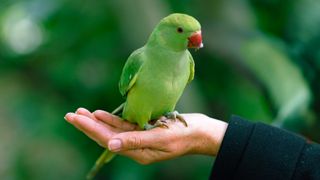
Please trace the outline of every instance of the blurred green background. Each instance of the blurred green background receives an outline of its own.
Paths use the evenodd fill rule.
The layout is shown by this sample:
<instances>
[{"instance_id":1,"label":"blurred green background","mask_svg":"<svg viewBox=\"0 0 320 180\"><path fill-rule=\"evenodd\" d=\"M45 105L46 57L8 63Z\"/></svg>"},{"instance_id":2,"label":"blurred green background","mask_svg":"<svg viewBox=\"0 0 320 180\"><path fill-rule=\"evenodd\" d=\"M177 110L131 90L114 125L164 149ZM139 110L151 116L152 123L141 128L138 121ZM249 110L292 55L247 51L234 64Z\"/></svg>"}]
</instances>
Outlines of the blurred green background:
<instances>
[{"instance_id":1,"label":"blurred green background","mask_svg":"<svg viewBox=\"0 0 320 180\"><path fill-rule=\"evenodd\" d=\"M205 0L201 1L189 0L138 0L134 1L114 0L71 1L63 0L0 0L0 179L9 180L52 180L61 179L76 180L83 178L103 149L63 120L64 114L79 107L85 107L91 110L100 109L111 111L123 101L118 90L118 81L123 66L129 54L144 44L153 28L160 19L173 12L183 12L196 17L202 24L203 39L205 47L197 52L192 51L196 64L196 78L187 88L177 107L180 112L200 112L215 118L227 121L231 114L237 114L253 121L260 121L294 131L320 143L320 1L314 0ZM97 179L131 180L156 179L208 179L214 158L202 156L187 156L172 160L144 166L124 157L118 157L105 167Z\"/></svg>"}]
</instances>

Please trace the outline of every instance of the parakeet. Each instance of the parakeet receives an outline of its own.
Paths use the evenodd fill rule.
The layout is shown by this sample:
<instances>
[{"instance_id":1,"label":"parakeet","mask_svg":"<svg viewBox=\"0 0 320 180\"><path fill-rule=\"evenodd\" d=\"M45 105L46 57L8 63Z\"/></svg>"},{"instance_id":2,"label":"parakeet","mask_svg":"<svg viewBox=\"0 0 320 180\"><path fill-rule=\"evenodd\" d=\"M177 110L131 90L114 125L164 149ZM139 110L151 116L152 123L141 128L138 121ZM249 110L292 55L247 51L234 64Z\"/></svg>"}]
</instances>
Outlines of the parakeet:
<instances>
[{"instance_id":1,"label":"parakeet","mask_svg":"<svg viewBox=\"0 0 320 180\"><path fill-rule=\"evenodd\" d=\"M185 14L174 13L162 19L155 28L151 34L146 44L132 53L127 60L120 77L119 88L121 95L125 97L125 102L112 113L117 114L118 112L123 119L133 123L137 123L141 128L148 129L152 128L156 126L167 127L166 121L159 121L152 125L147 122L156 119L163 116L173 119L177 118L187 126L187 124L181 116L174 110L177 102L181 96L186 85L194 79L194 69L195 65L191 54L187 48L194 48L198 49L203 47L201 29L200 23L194 18ZM101 168L103 164L111 160L114 155L109 150L105 150L98 160L86 178L92 179L97 171Z\"/></svg>"}]
</instances>

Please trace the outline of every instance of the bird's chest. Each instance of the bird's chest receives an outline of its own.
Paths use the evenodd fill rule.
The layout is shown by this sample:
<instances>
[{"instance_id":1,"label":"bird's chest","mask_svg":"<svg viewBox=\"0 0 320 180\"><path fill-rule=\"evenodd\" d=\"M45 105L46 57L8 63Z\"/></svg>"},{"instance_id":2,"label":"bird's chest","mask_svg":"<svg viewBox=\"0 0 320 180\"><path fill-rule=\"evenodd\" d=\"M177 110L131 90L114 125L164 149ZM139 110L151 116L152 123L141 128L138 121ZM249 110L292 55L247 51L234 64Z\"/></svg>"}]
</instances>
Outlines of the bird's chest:
<instances>
[{"instance_id":1,"label":"bird's chest","mask_svg":"<svg viewBox=\"0 0 320 180\"><path fill-rule=\"evenodd\" d=\"M190 73L190 64L187 56L180 55L180 56L167 57L163 56L156 59L160 59L158 62L151 62L145 67L141 73L141 77L149 77L146 79L142 79L141 83L145 86L147 86L146 90L147 89L152 92L161 94L169 96L182 91L187 83Z\"/></svg>"}]
</instances>

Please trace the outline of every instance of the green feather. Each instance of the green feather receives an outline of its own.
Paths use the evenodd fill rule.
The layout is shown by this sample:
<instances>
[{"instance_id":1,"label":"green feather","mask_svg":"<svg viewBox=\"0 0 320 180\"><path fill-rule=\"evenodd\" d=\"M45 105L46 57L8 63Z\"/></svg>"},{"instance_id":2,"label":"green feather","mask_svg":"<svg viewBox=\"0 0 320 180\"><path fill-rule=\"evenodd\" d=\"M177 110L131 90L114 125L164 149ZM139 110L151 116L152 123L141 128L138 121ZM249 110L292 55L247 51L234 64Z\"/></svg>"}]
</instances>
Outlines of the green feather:
<instances>
[{"instance_id":1,"label":"green feather","mask_svg":"<svg viewBox=\"0 0 320 180\"><path fill-rule=\"evenodd\" d=\"M188 39L192 33L199 31L201 27L198 21L189 15L181 14L173 14L160 21L150 36L148 41L145 46L134 52L128 59L123 70L120 81L120 91L123 96L127 96L122 116L125 120L136 123L142 128L152 119L156 119L168 112L173 112L177 102L181 96L186 85L189 82L194 78L194 61L191 54L187 49ZM177 28L183 28L183 33L177 32Z\"/></svg>"},{"instance_id":2,"label":"green feather","mask_svg":"<svg viewBox=\"0 0 320 180\"><path fill-rule=\"evenodd\" d=\"M189 84L194 78L195 72L195 64L192 56L190 52L189 51L189 55L190 67L190 75L188 81Z\"/></svg>"},{"instance_id":3,"label":"green feather","mask_svg":"<svg viewBox=\"0 0 320 180\"><path fill-rule=\"evenodd\" d=\"M138 56L143 52L143 48L140 48L132 53L129 57L123 69L121 77L119 83L119 90L122 96L126 96L127 94L127 93L135 83L137 78L138 73L142 66L144 61L143 60L143 59Z\"/></svg>"}]
</instances>

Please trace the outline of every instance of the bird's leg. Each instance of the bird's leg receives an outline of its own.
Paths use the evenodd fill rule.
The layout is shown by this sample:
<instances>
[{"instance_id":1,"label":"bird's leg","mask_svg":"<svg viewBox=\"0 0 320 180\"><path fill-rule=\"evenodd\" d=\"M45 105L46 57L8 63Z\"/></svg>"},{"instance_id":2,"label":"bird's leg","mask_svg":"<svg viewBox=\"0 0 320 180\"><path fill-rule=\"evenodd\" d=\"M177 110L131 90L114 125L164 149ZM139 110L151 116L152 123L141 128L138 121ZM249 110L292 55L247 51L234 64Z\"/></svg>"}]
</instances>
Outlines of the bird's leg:
<instances>
[{"instance_id":1,"label":"bird's leg","mask_svg":"<svg viewBox=\"0 0 320 180\"><path fill-rule=\"evenodd\" d=\"M187 127L188 127L187 123L183 117L182 118L182 114L181 116L178 111L172 111L174 112L169 112L165 114L165 117L169 118L167 119L177 120L177 119L181 122Z\"/></svg>"}]
</instances>

